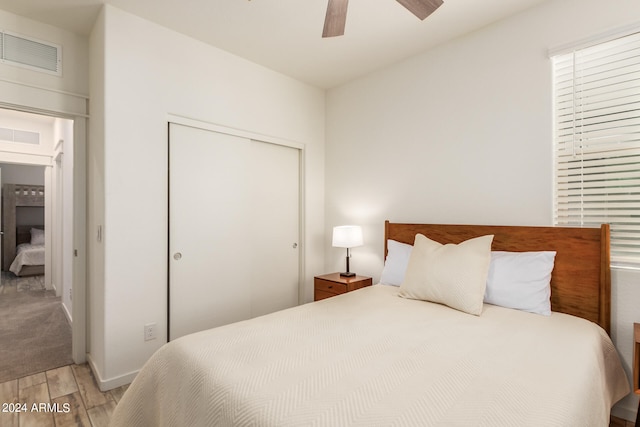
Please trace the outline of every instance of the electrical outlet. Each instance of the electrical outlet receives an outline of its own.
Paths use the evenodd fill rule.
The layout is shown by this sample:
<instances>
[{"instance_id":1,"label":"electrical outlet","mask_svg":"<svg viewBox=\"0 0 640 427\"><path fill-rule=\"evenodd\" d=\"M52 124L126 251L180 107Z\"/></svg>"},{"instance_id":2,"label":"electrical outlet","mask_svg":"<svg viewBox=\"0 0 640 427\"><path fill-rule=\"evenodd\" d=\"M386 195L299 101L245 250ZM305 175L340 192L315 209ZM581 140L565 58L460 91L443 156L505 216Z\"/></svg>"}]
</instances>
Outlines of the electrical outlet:
<instances>
[{"instance_id":1,"label":"electrical outlet","mask_svg":"<svg viewBox=\"0 0 640 427\"><path fill-rule=\"evenodd\" d=\"M68 291L69 295L69 300L72 300L72 291L71 287Z\"/></svg>"},{"instance_id":2,"label":"electrical outlet","mask_svg":"<svg viewBox=\"0 0 640 427\"><path fill-rule=\"evenodd\" d=\"M157 338L157 324L155 323L144 324L144 340L147 341L152 340Z\"/></svg>"}]
</instances>

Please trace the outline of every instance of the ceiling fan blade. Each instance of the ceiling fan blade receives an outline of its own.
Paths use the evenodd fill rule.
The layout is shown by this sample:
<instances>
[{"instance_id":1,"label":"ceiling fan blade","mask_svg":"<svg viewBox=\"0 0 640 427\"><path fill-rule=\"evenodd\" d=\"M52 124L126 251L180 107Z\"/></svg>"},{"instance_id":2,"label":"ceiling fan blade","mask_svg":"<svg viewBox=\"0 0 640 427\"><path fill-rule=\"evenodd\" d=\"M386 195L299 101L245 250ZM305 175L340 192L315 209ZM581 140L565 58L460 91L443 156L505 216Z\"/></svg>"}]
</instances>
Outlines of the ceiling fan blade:
<instances>
[{"instance_id":1,"label":"ceiling fan blade","mask_svg":"<svg viewBox=\"0 0 640 427\"><path fill-rule=\"evenodd\" d=\"M325 19L322 37L329 37L340 36L344 34L346 19L348 0L329 0Z\"/></svg>"},{"instance_id":2,"label":"ceiling fan blade","mask_svg":"<svg viewBox=\"0 0 640 427\"><path fill-rule=\"evenodd\" d=\"M437 9L443 4L443 0L397 0L398 2L420 19L423 20L427 17Z\"/></svg>"}]
</instances>

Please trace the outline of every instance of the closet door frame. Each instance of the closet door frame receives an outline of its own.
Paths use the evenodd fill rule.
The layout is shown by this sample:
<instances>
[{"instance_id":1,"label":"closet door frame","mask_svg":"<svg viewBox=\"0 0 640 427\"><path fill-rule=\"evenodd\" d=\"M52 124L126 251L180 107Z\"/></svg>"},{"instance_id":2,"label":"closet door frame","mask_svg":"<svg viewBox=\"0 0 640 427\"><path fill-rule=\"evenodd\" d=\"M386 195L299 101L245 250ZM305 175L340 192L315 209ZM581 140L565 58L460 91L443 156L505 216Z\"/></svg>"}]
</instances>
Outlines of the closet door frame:
<instances>
[{"instance_id":1,"label":"closet door frame","mask_svg":"<svg viewBox=\"0 0 640 427\"><path fill-rule=\"evenodd\" d=\"M306 237L304 232L306 220L305 205L305 144L298 142L229 127L176 115L169 114L167 120L167 136L169 136L170 126L173 124L192 127L204 130L211 131L261 142L292 148L299 150L299 189L298 206L299 214L298 237L299 235L298 249L299 253L298 258L298 304L303 304L305 301L304 296L305 292L304 287L305 267ZM170 313L170 260L171 254L170 242L168 242L167 249L167 337L169 337ZM167 216L167 241L169 240L170 226L170 220ZM167 138L167 156L169 153L169 138ZM170 179L169 172L166 179ZM167 182L168 188L171 183ZM169 155L167 159L169 162Z\"/></svg>"}]
</instances>

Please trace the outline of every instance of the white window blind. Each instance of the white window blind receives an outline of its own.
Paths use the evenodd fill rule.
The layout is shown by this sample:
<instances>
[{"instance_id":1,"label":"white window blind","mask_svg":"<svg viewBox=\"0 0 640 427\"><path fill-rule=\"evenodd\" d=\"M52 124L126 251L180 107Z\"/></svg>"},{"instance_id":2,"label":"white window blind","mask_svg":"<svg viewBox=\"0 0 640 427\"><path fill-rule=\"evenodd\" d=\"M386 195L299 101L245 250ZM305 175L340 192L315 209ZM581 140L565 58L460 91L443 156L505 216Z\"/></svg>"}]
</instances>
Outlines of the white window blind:
<instances>
[{"instance_id":1,"label":"white window blind","mask_svg":"<svg viewBox=\"0 0 640 427\"><path fill-rule=\"evenodd\" d=\"M554 91L555 191L555 224L565 226L597 226L603 223L611 224L611 259L613 264L640 266L640 32L600 44L553 57Z\"/></svg>"}]
</instances>

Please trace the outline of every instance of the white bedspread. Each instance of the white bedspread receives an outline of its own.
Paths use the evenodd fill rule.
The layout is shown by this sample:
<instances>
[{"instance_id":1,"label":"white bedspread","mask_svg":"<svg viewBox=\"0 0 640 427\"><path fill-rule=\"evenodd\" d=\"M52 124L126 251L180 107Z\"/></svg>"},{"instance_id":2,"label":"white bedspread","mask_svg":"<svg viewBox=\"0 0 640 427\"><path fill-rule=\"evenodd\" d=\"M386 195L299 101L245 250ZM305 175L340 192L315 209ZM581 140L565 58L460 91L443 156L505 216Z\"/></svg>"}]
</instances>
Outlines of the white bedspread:
<instances>
[{"instance_id":1,"label":"white bedspread","mask_svg":"<svg viewBox=\"0 0 640 427\"><path fill-rule=\"evenodd\" d=\"M556 313L549 317L486 305L480 318L444 306L396 297L397 288L379 285L258 318L186 336L163 346L146 364L121 400L112 418L111 426L389 426L581 426L608 426L610 407L630 390L613 343L600 327L583 319Z\"/></svg>"},{"instance_id":2,"label":"white bedspread","mask_svg":"<svg viewBox=\"0 0 640 427\"><path fill-rule=\"evenodd\" d=\"M29 243L24 243L17 246L16 250L17 252L16 256L9 269L12 272L17 275L21 272L20 271L24 265L45 265L45 249L44 245L33 245Z\"/></svg>"}]
</instances>

